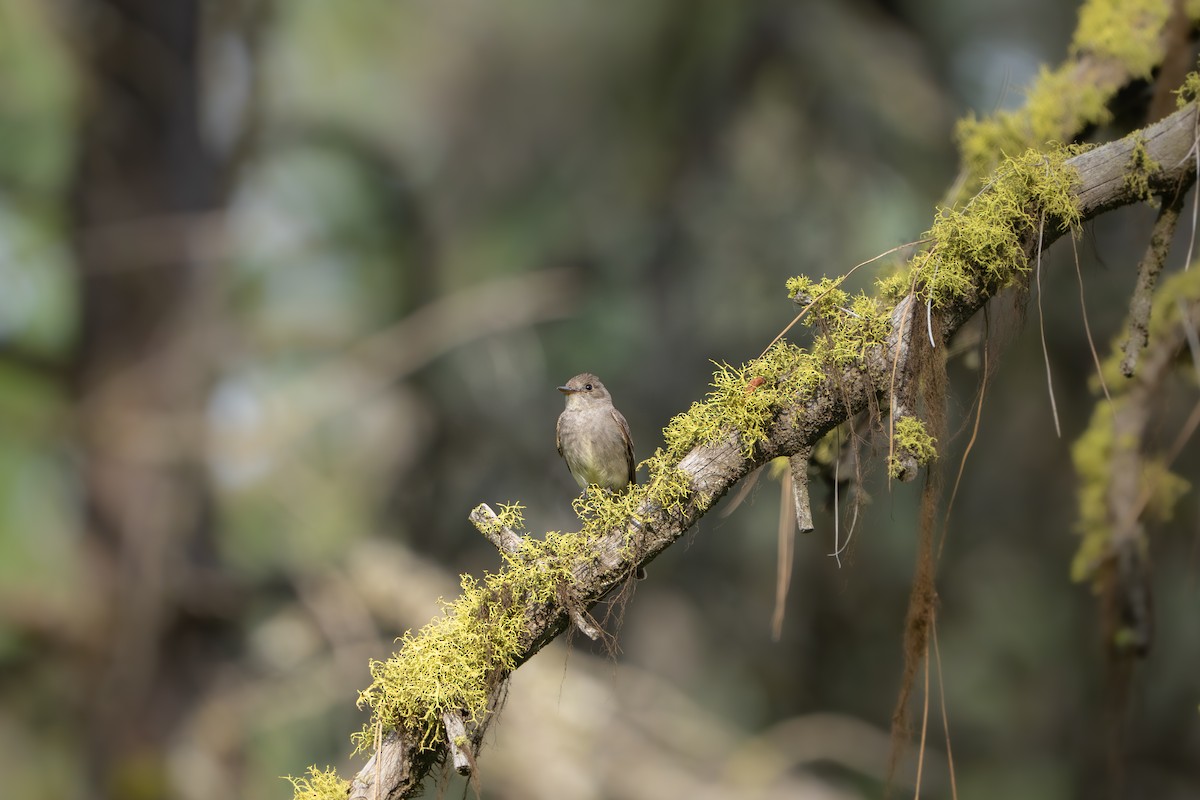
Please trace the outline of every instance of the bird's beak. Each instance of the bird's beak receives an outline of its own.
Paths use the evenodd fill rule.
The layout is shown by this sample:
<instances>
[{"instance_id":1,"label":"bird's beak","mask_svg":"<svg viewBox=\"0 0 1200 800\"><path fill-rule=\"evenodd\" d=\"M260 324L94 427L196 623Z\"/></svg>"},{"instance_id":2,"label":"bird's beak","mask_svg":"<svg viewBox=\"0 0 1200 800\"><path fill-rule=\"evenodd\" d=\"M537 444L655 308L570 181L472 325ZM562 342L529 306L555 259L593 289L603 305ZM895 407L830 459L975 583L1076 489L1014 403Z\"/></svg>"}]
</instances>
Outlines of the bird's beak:
<instances>
[{"instance_id":1,"label":"bird's beak","mask_svg":"<svg viewBox=\"0 0 1200 800\"><path fill-rule=\"evenodd\" d=\"M565 385L557 386L557 390L567 395L572 394L577 392L578 390L573 389Z\"/></svg>"}]
</instances>

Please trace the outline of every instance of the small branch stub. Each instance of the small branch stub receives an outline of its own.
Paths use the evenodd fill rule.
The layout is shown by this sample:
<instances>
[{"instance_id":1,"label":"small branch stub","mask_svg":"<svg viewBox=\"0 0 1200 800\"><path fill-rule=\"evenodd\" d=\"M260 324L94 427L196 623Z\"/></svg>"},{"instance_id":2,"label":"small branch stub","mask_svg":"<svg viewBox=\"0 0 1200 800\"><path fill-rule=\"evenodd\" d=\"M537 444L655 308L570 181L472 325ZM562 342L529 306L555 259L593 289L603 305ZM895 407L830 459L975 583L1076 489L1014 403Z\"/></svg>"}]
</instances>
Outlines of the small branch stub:
<instances>
[{"instance_id":1,"label":"small branch stub","mask_svg":"<svg viewBox=\"0 0 1200 800\"><path fill-rule=\"evenodd\" d=\"M471 775L473 771L473 757L470 751L470 740L467 734L465 723L461 715L456 712L447 711L443 713L442 720L446 731L448 745L451 755L454 768L460 775L467 776Z\"/></svg>"},{"instance_id":2,"label":"small branch stub","mask_svg":"<svg viewBox=\"0 0 1200 800\"><path fill-rule=\"evenodd\" d=\"M372 756L351 782L348 800L391 800L400 796L414 781L419 759L413 758L413 751L407 746L404 738L397 730L385 734Z\"/></svg>"},{"instance_id":3,"label":"small branch stub","mask_svg":"<svg viewBox=\"0 0 1200 800\"><path fill-rule=\"evenodd\" d=\"M521 537L510 528L504 525L496 513L486 504L480 504L469 514L469 519L482 534L498 549L502 552L513 554L517 553L521 548Z\"/></svg>"},{"instance_id":4,"label":"small branch stub","mask_svg":"<svg viewBox=\"0 0 1200 800\"><path fill-rule=\"evenodd\" d=\"M812 517L807 474L811 450L807 448L790 457L790 469L792 484L792 496L795 507L795 518L798 530L802 534L812 532L815 528Z\"/></svg>"},{"instance_id":5,"label":"small branch stub","mask_svg":"<svg viewBox=\"0 0 1200 800\"><path fill-rule=\"evenodd\" d=\"M566 610L573 625L583 634L594 641L599 641L603 635L602 631L596 626L590 616L574 594L570 587L565 584L560 584L558 588L558 596L559 604Z\"/></svg>"},{"instance_id":6,"label":"small branch stub","mask_svg":"<svg viewBox=\"0 0 1200 800\"><path fill-rule=\"evenodd\" d=\"M903 482L911 481L919 471L919 467L928 463L936 458L936 439L927 432L923 423L915 416L904 416L896 420L893 433L892 454L889 459L889 472L890 476Z\"/></svg>"}]
</instances>

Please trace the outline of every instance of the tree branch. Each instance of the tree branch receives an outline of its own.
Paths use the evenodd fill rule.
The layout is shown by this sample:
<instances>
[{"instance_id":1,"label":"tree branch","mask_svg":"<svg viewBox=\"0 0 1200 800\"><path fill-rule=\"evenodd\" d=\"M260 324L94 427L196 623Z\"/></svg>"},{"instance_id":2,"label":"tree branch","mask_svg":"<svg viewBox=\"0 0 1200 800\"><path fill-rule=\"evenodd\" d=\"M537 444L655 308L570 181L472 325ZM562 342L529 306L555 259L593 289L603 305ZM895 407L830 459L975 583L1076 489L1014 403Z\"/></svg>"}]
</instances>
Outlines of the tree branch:
<instances>
[{"instance_id":1,"label":"tree branch","mask_svg":"<svg viewBox=\"0 0 1200 800\"><path fill-rule=\"evenodd\" d=\"M779 407L763 439L746 452L741 434L733 429L691 450L677 465L688 486L685 496L669 506L645 500L635 514L598 537L591 552L571 564L571 596L589 607L627 580L637 566L647 563L681 537L724 494L744 476L773 457L804 454L828 430L869 407L894 403L899 395L908 397L918 350L912 336L935 336L940 347L1002 287L982 269L970 276L971 284L946 302L927 304L920 285L896 303L890 314L890 332L884 342L867 348L861 358L838 374L828 375L814 391L798 394ZM1073 196L1083 220L1091 219L1110 209L1139 201L1145 192L1126 180L1135 147L1141 142L1155 166L1146 176L1153 194L1182 191L1195 177L1197 111L1193 104L1143 131L1068 159L1065 164L1079 174ZM354 779L351 798L405 797L417 790L429 767L446 756L444 742L422 749L424 732L402 726L384 737L381 748ZM524 601L520 650L508 671L526 661L568 626L572 614L563 602L555 599ZM1035 207L1023 209L1020 246L1027 264L1065 231L1061 225L1027 224L1054 211ZM493 693L500 691L503 675L492 687Z\"/></svg>"}]
</instances>

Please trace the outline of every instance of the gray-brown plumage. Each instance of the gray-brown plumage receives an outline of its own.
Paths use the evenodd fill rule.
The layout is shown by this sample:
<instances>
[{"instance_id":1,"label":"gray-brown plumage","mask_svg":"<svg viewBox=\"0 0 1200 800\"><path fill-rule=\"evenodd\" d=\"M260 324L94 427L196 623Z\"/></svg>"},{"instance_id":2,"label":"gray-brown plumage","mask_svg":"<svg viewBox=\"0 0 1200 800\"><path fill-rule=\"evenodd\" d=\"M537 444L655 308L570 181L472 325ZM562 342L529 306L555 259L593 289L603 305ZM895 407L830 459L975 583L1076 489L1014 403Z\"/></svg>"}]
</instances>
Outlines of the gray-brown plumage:
<instances>
[{"instance_id":1,"label":"gray-brown plumage","mask_svg":"<svg viewBox=\"0 0 1200 800\"><path fill-rule=\"evenodd\" d=\"M629 427L625 418L613 405L611 397L597 376L584 372L557 389L565 395L566 407L557 421L557 448L580 487L585 489L592 484L615 492L635 481L635 463Z\"/></svg>"}]
</instances>

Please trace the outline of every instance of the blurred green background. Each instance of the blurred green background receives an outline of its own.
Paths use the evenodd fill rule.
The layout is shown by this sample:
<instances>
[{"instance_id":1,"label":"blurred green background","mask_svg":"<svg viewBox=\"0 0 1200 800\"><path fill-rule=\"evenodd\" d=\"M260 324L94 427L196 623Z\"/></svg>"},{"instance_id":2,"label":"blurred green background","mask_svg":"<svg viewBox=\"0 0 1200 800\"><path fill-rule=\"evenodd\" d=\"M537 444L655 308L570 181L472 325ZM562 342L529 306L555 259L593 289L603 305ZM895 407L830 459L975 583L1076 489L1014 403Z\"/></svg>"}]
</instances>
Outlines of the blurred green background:
<instances>
[{"instance_id":1,"label":"blurred green background","mask_svg":"<svg viewBox=\"0 0 1200 800\"><path fill-rule=\"evenodd\" d=\"M639 458L651 454L668 419L705 394L713 361L752 359L796 313L782 289L789 275L831 275L922 234L955 173L954 119L1017 105L1039 65L1064 58L1077 10L1071 2L915 0L512 2L0 0L0 795L14 799L290 797L285 775L328 764L353 775L349 735L366 721L353 702L400 632L424 624L457 589L457 574L498 569L498 556L465 519L476 503L522 501L532 530L572 530L575 485L552 445L562 381L585 369L601 375L631 424ZM836 563L832 504L817 490L817 531L799 540L782 642L771 642L779 488L766 479L730 517L712 514L656 561L625 607L615 657L583 641L557 642L520 670L479 761L484 798L881 797L902 660L903 618L914 564L916 486L887 485L875 452L849 556ZM1035 316L995 307L993 329L1008 342L957 499L940 569L939 649L959 797L1200 797L1200 653L1196 499L1186 496L1173 523L1154 532L1156 646L1123 683L1107 663L1091 591L1068 581L1075 496L1068 446L1090 417L1092 367L1066 242L1045 263L1046 336L1064 437L1055 439ZM1117 334L1154 211L1143 207L1101 217L1080 240L1090 323L1101 345ZM953 441L942 451L951 479L966 443L979 372L967 359L951 364ZM923 796L951 796L935 683ZM1159 434L1169 443L1191 404L1184 385L1164 398ZM898 767L896 792L912 791L913 747ZM1177 469L1197 475L1194 447Z\"/></svg>"}]
</instances>

